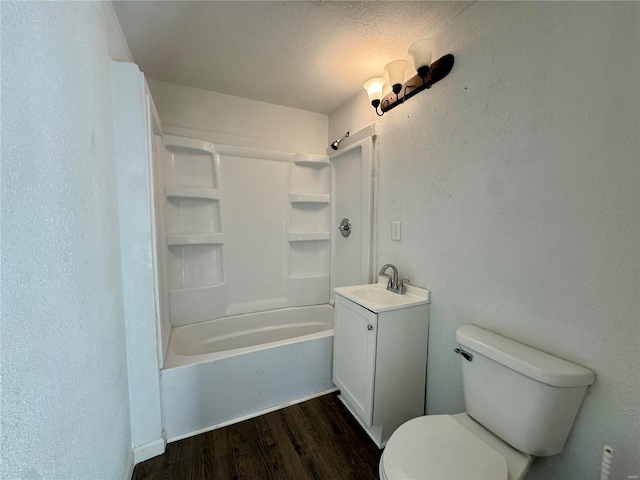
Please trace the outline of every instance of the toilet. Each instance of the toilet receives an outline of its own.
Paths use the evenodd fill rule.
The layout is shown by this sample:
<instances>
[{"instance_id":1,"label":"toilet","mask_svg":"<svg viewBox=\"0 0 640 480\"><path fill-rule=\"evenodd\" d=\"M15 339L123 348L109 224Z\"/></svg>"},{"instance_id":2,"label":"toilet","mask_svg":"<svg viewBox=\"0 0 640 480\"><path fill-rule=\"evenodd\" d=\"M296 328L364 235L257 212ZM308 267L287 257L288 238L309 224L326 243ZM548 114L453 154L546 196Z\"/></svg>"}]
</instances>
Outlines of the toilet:
<instances>
[{"instance_id":1,"label":"toilet","mask_svg":"<svg viewBox=\"0 0 640 480\"><path fill-rule=\"evenodd\" d=\"M461 356L466 412L454 415L433 415L415 418L401 425L391 436L382 455L379 468L381 480L519 480L523 479L535 456L549 456L561 453L587 389L596 379L591 370L535 349L474 325L465 325L457 330L455 337L460 347L454 350Z\"/></svg>"}]
</instances>

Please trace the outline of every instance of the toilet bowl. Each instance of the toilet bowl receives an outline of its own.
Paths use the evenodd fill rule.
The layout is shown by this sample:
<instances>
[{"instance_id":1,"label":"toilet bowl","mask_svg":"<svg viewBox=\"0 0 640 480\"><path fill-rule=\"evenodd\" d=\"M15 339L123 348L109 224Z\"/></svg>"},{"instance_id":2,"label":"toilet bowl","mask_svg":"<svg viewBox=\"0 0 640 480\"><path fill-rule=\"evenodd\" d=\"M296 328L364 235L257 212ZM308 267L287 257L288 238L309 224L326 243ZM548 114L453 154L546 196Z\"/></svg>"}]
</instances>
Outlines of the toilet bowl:
<instances>
[{"instance_id":1,"label":"toilet bowl","mask_svg":"<svg viewBox=\"0 0 640 480\"><path fill-rule=\"evenodd\" d=\"M584 397L587 387L596 380L591 370L559 358L473 325L467 325L457 329L456 336L459 347L454 350L461 358L465 405L468 412L454 415L435 415L416 418L404 423L391 435L381 458L379 469L381 480L519 480L523 479L535 456L551 456L561 452Z\"/></svg>"},{"instance_id":2,"label":"toilet bowl","mask_svg":"<svg viewBox=\"0 0 640 480\"><path fill-rule=\"evenodd\" d=\"M381 458L379 470L381 480L519 480L523 479L534 457L518 451L498 438L475 421L466 413L453 415L437 415L421 417L410 420L397 429L389 440Z\"/></svg>"}]
</instances>

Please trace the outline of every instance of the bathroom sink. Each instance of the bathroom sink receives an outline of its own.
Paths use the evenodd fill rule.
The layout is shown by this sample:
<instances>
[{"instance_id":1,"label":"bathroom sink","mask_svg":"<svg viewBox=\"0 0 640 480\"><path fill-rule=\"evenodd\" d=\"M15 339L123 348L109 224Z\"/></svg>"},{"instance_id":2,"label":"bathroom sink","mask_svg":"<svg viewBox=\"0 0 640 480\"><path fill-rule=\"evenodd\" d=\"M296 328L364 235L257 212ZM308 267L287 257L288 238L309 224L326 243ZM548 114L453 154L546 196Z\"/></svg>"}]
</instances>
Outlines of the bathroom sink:
<instances>
[{"instance_id":1,"label":"bathroom sink","mask_svg":"<svg viewBox=\"0 0 640 480\"><path fill-rule=\"evenodd\" d=\"M430 291L407 284L405 294L399 294L391 292L386 289L387 279L383 277L379 277L379 283L335 288L335 293L349 299L375 313L383 312L402 308L430 303Z\"/></svg>"},{"instance_id":2,"label":"bathroom sink","mask_svg":"<svg viewBox=\"0 0 640 480\"><path fill-rule=\"evenodd\" d=\"M404 303L403 297L407 294L401 295L379 288L365 287L363 288L359 288L352 291L352 295L365 302L369 302L379 304L398 305Z\"/></svg>"}]
</instances>

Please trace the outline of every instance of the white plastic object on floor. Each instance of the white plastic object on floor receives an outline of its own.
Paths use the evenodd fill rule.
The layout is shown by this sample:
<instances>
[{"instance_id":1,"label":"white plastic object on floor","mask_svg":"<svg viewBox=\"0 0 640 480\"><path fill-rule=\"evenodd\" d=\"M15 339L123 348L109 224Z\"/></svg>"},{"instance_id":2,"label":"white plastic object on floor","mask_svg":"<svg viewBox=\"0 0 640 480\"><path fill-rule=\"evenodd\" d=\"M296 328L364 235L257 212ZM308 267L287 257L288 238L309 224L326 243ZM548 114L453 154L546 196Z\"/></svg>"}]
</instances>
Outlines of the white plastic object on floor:
<instances>
[{"instance_id":1,"label":"white plastic object on floor","mask_svg":"<svg viewBox=\"0 0 640 480\"><path fill-rule=\"evenodd\" d=\"M601 466L601 471L600 480L609 480L611 474L611 470L613 461L613 449L609 445L605 445L603 451Z\"/></svg>"}]
</instances>

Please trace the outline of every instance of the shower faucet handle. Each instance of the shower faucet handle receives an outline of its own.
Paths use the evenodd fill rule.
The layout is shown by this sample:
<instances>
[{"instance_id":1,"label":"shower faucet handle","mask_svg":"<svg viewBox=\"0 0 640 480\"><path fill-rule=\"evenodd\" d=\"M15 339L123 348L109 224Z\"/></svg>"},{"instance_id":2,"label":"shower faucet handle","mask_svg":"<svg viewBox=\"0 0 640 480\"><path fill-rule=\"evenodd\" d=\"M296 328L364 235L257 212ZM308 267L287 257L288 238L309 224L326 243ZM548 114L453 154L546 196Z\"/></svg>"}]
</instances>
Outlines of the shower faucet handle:
<instances>
[{"instance_id":1,"label":"shower faucet handle","mask_svg":"<svg viewBox=\"0 0 640 480\"><path fill-rule=\"evenodd\" d=\"M343 218L339 225L338 229L343 237L349 237L349 236L351 232L351 223L349 219L347 218Z\"/></svg>"}]
</instances>

